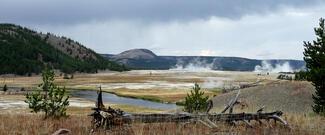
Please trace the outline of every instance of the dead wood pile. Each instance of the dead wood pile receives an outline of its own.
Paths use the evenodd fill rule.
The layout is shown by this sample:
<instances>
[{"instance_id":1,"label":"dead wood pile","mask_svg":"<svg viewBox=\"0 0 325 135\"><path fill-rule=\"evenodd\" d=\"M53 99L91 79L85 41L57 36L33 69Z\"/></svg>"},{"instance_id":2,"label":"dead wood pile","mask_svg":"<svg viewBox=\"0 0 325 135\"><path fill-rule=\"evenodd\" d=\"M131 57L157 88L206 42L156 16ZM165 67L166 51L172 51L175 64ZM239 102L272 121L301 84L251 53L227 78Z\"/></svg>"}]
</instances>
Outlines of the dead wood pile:
<instances>
[{"instance_id":1,"label":"dead wood pile","mask_svg":"<svg viewBox=\"0 0 325 135\"><path fill-rule=\"evenodd\" d=\"M97 97L96 107L91 109L95 112L89 115L92 116L92 124L93 128L98 128L103 127L101 128L109 129L115 126L120 126L129 124L133 122L151 123L174 122L187 122L185 123L192 122L197 122L201 123L210 128L218 128L216 122L225 122L230 124L235 125L239 122L243 122L249 127L253 127L251 123L253 121L263 124L263 121L268 123L271 119L276 123L277 121L281 123L286 127L290 128L287 122L283 119L281 117L283 113L281 111L267 112L263 112L264 107L260 108L256 113L233 113L233 107L236 105L241 104L238 98L240 93L240 89L235 98L231 100L221 113L209 113L209 109L203 114L180 113L150 114L134 114L126 113L119 109L114 109L110 107L106 108L105 107L102 100L102 93L101 88L98 93L98 99Z\"/></svg>"}]
</instances>

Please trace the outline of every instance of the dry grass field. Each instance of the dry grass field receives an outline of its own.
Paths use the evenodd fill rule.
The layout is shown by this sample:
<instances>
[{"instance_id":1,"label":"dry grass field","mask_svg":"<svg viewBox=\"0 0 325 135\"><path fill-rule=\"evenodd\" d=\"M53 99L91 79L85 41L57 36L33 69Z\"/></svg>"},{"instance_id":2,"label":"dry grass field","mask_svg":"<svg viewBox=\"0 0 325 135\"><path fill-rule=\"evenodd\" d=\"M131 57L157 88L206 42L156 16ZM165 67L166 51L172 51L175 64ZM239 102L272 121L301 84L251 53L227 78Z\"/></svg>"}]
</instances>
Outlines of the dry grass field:
<instances>
[{"instance_id":1,"label":"dry grass field","mask_svg":"<svg viewBox=\"0 0 325 135\"><path fill-rule=\"evenodd\" d=\"M23 103L24 97L23 93L18 94L12 93L0 93L0 112L0 135L25 135L36 134L43 135L52 133L60 128L66 128L72 131L72 134L118 134L152 135L195 134L199 135L204 134L245 134L249 135L254 134L263 134L320 135L325 134L325 118L312 113L311 106L313 104L311 96L314 91L313 86L308 82L284 81L278 81L276 78L278 74L263 75L259 76L255 73L251 72L205 72L197 73L193 72L155 71L131 71L122 73L112 72L93 74L75 74L73 79L66 80L59 76L56 77L56 83L69 89L92 90L97 90L100 84L104 91L121 96L146 99L155 101L168 102L176 102L182 100L190 90L195 82L199 83L207 93L213 100L214 107L212 112L220 112L230 99L234 97L237 92L236 90L228 93L221 93L220 88L228 84L232 84L237 85L243 83L249 83L260 82L258 86L242 89L239 99L247 104L245 108L239 107L235 107L235 112L255 112L259 107L266 106L265 112L279 110L284 112L283 118L291 125L291 130L284 127L280 124L274 125L273 120L269 126L266 121L262 126L254 122L254 128L247 128L244 123L240 123L235 127L222 123L218 123L218 129L210 129L199 123L183 124L185 123L157 123L153 124L133 123L127 126L115 128L111 130L98 130L93 133L90 132L92 128L90 123L91 119L87 115L91 112L90 108L94 105L93 101L88 101L84 99L79 99L75 97L71 97L71 105L68 109L69 118L56 120L52 119L43 120L42 114L31 114L27 108L27 106L6 108L9 104L18 106ZM9 89L23 87L29 89L42 82L39 76L26 77L12 76L0 76L0 86L7 84ZM127 112L134 113L159 113L181 111L179 110L160 110L122 104L104 103L114 108L119 108ZM216 87L207 87L211 85Z\"/></svg>"},{"instance_id":2,"label":"dry grass field","mask_svg":"<svg viewBox=\"0 0 325 135\"><path fill-rule=\"evenodd\" d=\"M208 96L219 95L220 89L226 85L237 85L241 83L253 83L257 81L264 81L261 83L266 83L275 79L277 74L272 74L268 76L257 76L256 73L250 72L234 72L222 71L200 72L165 71L156 71L144 70L142 71L116 72L103 72L96 74L75 74L73 79L63 79L63 76L59 76L59 73L55 78L55 83L61 86L65 86L67 89L88 90L98 90L98 86L101 86L103 90L112 93L122 96L164 102L176 102L182 100L184 98L194 85L194 83L198 83L205 89ZM0 87L5 84L9 87L32 89L42 82L40 76L25 77L19 76L0 76Z\"/></svg>"},{"instance_id":3,"label":"dry grass field","mask_svg":"<svg viewBox=\"0 0 325 135\"><path fill-rule=\"evenodd\" d=\"M135 98L144 99L154 101L164 102L173 103L184 100L184 99L190 91L192 89L182 89L184 90L176 89L135 89L137 90L132 89L120 88L121 89L109 90L106 89L102 90L110 93L113 93L119 96ZM221 92L204 90L206 96L210 96L211 97Z\"/></svg>"},{"instance_id":4,"label":"dry grass field","mask_svg":"<svg viewBox=\"0 0 325 135\"><path fill-rule=\"evenodd\" d=\"M261 107L265 106L267 111L273 111L278 110L289 113L293 113L304 114L309 115L312 111L311 107L313 103L312 98L312 94L314 93L314 89L312 85L308 82L290 81L280 81L278 82L272 83L265 85L243 89L241 91L239 98L243 102L247 103L248 107L241 109L239 106L236 110L237 112L246 111L250 112L254 112ZM216 108L218 111L218 107L222 107L230 101L228 100L236 95L237 91L232 91L232 92L224 94L218 96L213 99L214 105Z\"/></svg>"},{"instance_id":5,"label":"dry grass field","mask_svg":"<svg viewBox=\"0 0 325 135\"><path fill-rule=\"evenodd\" d=\"M58 120L54 119L46 119L45 121L41 115L28 114L30 115L22 114L0 114L0 135L45 135L50 134L61 128L67 128L75 135L83 135L96 134L101 135L108 134L127 135L125 134L144 135L172 135L176 134L185 135L191 134L195 135L214 134L240 134L249 135L253 134L260 135L272 135L276 134L301 135L320 135L325 133L324 117L315 116L311 117L305 117L294 115L288 115L284 118L289 122L292 129L286 128L279 124L276 125L271 121L269 126L265 121L265 125L254 124L253 128L246 127L243 123L239 123L236 127L221 123L219 123L217 129L210 129L199 123L192 123L188 124L180 123L156 123L152 124L134 123L121 127L117 127L110 130L97 130L91 134L92 129L90 122L91 121L90 117L83 115L73 115L67 118Z\"/></svg>"}]
</instances>

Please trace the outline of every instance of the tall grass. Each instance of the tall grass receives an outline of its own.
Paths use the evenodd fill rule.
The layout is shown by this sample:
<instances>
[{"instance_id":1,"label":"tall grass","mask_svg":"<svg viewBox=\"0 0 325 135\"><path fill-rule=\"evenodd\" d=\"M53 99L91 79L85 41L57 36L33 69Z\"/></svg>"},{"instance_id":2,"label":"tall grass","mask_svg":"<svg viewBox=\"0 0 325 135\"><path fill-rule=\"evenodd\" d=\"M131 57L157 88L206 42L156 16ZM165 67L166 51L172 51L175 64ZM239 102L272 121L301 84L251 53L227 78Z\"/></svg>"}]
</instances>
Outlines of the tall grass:
<instances>
[{"instance_id":1,"label":"tall grass","mask_svg":"<svg viewBox=\"0 0 325 135\"><path fill-rule=\"evenodd\" d=\"M259 123L253 123L254 128L249 128L243 123L239 122L237 126L233 126L223 123L218 123L218 129L211 129L199 123L155 123L149 124L139 123L135 123L121 127L117 127L110 130L101 130L103 129L96 130L91 134L97 134L101 135L106 134L118 134L125 135L123 134L148 135L172 135L176 134L185 135L224 134L245 134L249 135L253 134L260 135L286 134L293 135L320 135L325 134L325 118L318 116L287 115L283 116L289 123L292 128L291 130L283 126L279 123L276 124L272 121L268 123L264 122L261 126ZM50 134L61 128L65 128L71 130L73 135L89 135L92 130L90 121L92 121L90 117L83 115L73 115L65 119L48 119L44 120L42 115L26 114L0 114L0 135L43 135Z\"/></svg>"}]
</instances>

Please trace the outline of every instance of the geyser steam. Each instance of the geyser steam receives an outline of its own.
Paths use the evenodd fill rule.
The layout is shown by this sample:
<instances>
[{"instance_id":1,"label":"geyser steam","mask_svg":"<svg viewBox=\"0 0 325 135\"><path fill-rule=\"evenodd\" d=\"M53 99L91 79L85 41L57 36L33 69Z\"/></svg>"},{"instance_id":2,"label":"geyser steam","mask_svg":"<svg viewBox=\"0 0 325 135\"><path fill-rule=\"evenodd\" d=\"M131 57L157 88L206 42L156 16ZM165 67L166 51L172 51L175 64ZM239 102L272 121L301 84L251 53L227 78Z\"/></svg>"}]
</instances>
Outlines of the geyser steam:
<instances>
[{"instance_id":1,"label":"geyser steam","mask_svg":"<svg viewBox=\"0 0 325 135\"><path fill-rule=\"evenodd\" d=\"M293 68L290 66L289 62L285 62L281 64L276 64L275 67L273 66L272 65L270 62L266 61L262 61L261 65L254 66L256 67L255 68L254 72L269 72L273 73L284 72L293 72Z\"/></svg>"},{"instance_id":2,"label":"geyser steam","mask_svg":"<svg viewBox=\"0 0 325 135\"><path fill-rule=\"evenodd\" d=\"M198 72L207 71L212 71L213 67L213 65L214 61L210 63L205 62L207 61L201 60L198 58L197 58L192 61L188 63L187 63L182 60L178 60L177 64L176 64L173 69L172 67L170 70L181 70L197 72L200 71Z\"/></svg>"}]
</instances>

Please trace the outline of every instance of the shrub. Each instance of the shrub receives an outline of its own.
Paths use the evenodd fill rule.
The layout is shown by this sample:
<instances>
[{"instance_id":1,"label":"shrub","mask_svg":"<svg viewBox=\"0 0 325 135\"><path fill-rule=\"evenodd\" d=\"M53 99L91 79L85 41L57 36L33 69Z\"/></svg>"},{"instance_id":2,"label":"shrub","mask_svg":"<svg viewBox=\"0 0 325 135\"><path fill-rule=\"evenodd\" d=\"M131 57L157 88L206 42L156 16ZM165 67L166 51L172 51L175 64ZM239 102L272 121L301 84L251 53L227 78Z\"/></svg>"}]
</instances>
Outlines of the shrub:
<instances>
[{"instance_id":1,"label":"shrub","mask_svg":"<svg viewBox=\"0 0 325 135\"><path fill-rule=\"evenodd\" d=\"M292 77L288 75L282 74L280 74L277 78L277 79L284 80L290 80L291 82L292 78Z\"/></svg>"},{"instance_id":2,"label":"shrub","mask_svg":"<svg viewBox=\"0 0 325 135\"><path fill-rule=\"evenodd\" d=\"M298 81L306 81L308 78L307 79L308 75L306 71L298 71L300 72L295 72L295 80Z\"/></svg>"},{"instance_id":3,"label":"shrub","mask_svg":"<svg viewBox=\"0 0 325 135\"><path fill-rule=\"evenodd\" d=\"M204 92L200 90L202 89L200 87L196 82L192 90L191 90L190 94L187 94L187 97L185 99L185 104L184 109L186 112L193 113L204 112L207 108L208 100L208 96L204 96Z\"/></svg>"},{"instance_id":4,"label":"shrub","mask_svg":"<svg viewBox=\"0 0 325 135\"><path fill-rule=\"evenodd\" d=\"M6 83L3 88L3 90L5 93L8 89Z\"/></svg>"},{"instance_id":5,"label":"shrub","mask_svg":"<svg viewBox=\"0 0 325 135\"><path fill-rule=\"evenodd\" d=\"M45 68L45 69L42 73L42 75L43 83L39 85L39 86L38 90L34 90L34 92L26 94L26 98L25 102L28 103L30 109L32 109L32 112L38 113L39 112L44 112L45 114L45 118L51 117L58 118L62 117L63 116L67 116L66 113L66 108L68 107L69 103L68 98L69 100L69 96L66 96L66 92L65 88L61 88L57 86L53 83L54 81L54 71L47 68Z\"/></svg>"}]
</instances>

